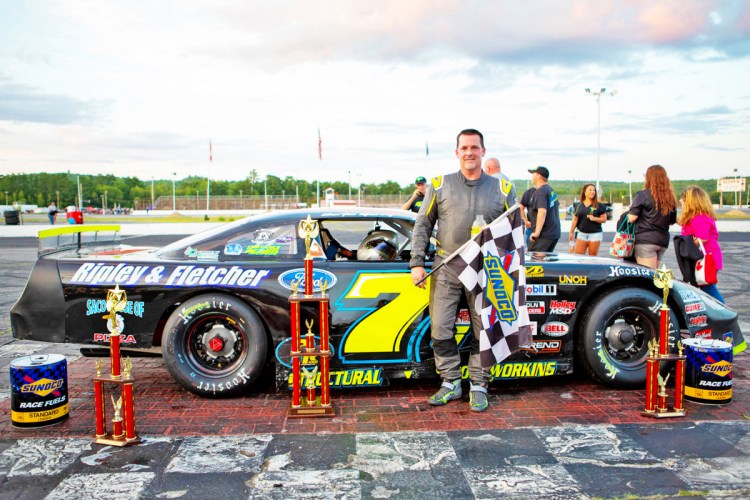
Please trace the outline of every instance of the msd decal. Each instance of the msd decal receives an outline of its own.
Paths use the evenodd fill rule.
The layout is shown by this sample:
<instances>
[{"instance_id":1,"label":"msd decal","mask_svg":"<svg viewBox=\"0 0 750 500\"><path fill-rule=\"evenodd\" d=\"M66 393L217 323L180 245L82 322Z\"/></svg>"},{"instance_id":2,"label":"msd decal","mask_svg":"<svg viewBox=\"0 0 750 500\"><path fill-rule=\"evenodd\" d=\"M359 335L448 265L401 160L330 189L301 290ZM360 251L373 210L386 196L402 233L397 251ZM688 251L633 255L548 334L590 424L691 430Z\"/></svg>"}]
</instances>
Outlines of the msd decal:
<instances>
[{"instance_id":1,"label":"msd decal","mask_svg":"<svg viewBox=\"0 0 750 500\"><path fill-rule=\"evenodd\" d=\"M686 304L685 309L685 313L688 314L699 312L703 312L707 310L702 302L696 302L698 303L694 303Z\"/></svg>"},{"instance_id":2,"label":"msd decal","mask_svg":"<svg viewBox=\"0 0 750 500\"><path fill-rule=\"evenodd\" d=\"M568 333L569 329L568 325L566 323L558 322L549 322L542 325L541 329L543 334L553 337L562 337Z\"/></svg>"},{"instance_id":3,"label":"msd decal","mask_svg":"<svg viewBox=\"0 0 750 500\"><path fill-rule=\"evenodd\" d=\"M527 301L526 303L529 315L535 314L533 315L541 315L545 314L546 308L544 301Z\"/></svg>"},{"instance_id":4,"label":"msd decal","mask_svg":"<svg viewBox=\"0 0 750 500\"><path fill-rule=\"evenodd\" d=\"M577 303L565 300L550 300L550 314L565 315L570 315L575 312Z\"/></svg>"}]
</instances>

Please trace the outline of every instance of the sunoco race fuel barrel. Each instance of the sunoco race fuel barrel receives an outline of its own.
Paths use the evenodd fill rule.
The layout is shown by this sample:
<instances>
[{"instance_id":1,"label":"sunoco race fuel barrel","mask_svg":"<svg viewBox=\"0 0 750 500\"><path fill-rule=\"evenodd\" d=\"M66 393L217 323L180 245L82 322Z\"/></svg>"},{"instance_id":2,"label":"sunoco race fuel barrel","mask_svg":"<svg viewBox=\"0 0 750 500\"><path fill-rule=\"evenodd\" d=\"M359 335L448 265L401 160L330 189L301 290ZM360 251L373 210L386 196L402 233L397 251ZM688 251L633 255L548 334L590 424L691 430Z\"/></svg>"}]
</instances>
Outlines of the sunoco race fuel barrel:
<instances>
[{"instance_id":1,"label":"sunoco race fuel barrel","mask_svg":"<svg viewBox=\"0 0 750 500\"><path fill-rule=\"evenodd\" d=\"M10 367L11 395L11 424L16 427L37 427L59 423L69 416L69 406L67 384L67 364L64 356L57 354L35 355L18 358L12 361Z\"/></svg>"},{"instance_id":2,"label":"sunoco race fuel barrel","mask_svg":"<svg viewBox=\"0 0 750 500\"><path fill-rule=\"evenodd\" d=\"M707 404L727 404L731 402L732 394L732 344L723 341L692 338L682 341L686 348L685 399L695 402Z\"/></svg>"}]
</instances>

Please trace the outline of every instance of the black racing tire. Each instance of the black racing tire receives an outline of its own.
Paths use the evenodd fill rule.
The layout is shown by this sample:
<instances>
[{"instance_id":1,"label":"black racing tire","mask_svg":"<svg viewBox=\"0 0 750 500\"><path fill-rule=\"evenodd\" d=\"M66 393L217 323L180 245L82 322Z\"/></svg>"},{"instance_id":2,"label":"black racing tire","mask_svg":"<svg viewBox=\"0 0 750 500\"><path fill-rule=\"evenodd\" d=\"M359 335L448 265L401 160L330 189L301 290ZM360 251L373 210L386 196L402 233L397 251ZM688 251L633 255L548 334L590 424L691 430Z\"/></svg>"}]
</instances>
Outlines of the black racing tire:
<instances>
[{"instance_id":1,"label":"black racing tire","mask_svg":"<svg viewBox=\"0 0 750 500\"><path fill-rule=\"evenodd\" d=\"M265 329L258 315L240 299L224 294L206 294L191 298L183 303L171 314L165 325L162 352L168 371L177 382L191 392L206 397L228 397L244 394L261 373L267 358L268 343Z\"/></svg>"},{"instance_id":2,"label":"black racing tire","mask_svg":"<svg viewBox=\"0 0 750 500\"><path fill-rule=\"evenodd\" d=\"M652 339L659 340L659 308L663 299L653 292L639 288L620 288L607 293L590 306L585 313L576 344L577 359L590 377L597 381L614 388L638 388L644 386L646 378L646 358L648 354L648 344ZM670 309L670 322L669 343L673 353L679 332L676 315ZM669 370L668 363L662 363L662 374Z\"/></svg>"}]
</instances>

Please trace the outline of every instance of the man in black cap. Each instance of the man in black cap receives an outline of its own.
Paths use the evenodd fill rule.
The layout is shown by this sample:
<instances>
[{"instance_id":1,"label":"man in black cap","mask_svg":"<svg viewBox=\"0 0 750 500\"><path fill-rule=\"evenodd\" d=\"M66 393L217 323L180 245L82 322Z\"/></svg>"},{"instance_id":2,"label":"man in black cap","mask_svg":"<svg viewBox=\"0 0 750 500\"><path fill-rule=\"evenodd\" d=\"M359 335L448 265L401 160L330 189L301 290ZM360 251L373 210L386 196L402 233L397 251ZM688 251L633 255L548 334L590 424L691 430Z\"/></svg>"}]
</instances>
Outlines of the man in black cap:
<instances>
[{"instance_id":1,"label":"man in black cap","mask_svg":"<svg viewBox=\"0 0 750 500\"><path fill-rule=\"evenodd\" d=\"M531 202L531 216L532 232L529 238L529 251L552 252L556 245L561 235L559 212L559 202L556 192L548 185L549 171L545 166L538 166L537 168L528 170L532 175L532 183L536 189Z\"/></svg>"},{"instance_id":2,"label":"man in black cap","mask_svg":"<svg viewBox=\"0 0 750 500\"><path fill-rule=\"evenodd\" d=\"M415 181L415 185L416 189L409 199L405 202L401 208L403 210L410 210L413 212L418 213L422 205L423 200L425 196L426 190L426 178L422 176L418 176Z\"/></svg>"}]
</instances>

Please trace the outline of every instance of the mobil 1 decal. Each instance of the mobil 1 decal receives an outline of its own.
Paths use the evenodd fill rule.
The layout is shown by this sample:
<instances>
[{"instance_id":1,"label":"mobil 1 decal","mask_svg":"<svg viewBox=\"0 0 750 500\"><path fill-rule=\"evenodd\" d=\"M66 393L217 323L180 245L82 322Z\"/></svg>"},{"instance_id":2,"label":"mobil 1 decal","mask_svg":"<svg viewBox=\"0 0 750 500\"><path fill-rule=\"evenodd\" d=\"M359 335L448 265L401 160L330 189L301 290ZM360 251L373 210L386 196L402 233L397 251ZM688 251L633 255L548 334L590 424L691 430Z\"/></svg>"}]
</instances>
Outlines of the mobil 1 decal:
<instances>
[{"instance_id":1,"label":"mobil 1 decal","mask_svg":"<svg viewBox=\"0 0 750 500\"><path fill-rule=\"evenodd\" d=\"M61 278L64 284L95 286L93 285L110 286L118 285L122 287L148 285L172 288L216 287L229 288L257 288L272 272L267 269L237 265L219 265L207 263L194 263L182 265L163 265L89 262L81 263L60 263Z\"/></svg>"}]
</instances>

